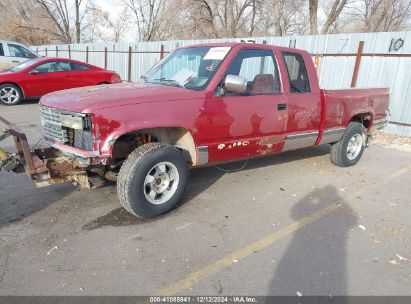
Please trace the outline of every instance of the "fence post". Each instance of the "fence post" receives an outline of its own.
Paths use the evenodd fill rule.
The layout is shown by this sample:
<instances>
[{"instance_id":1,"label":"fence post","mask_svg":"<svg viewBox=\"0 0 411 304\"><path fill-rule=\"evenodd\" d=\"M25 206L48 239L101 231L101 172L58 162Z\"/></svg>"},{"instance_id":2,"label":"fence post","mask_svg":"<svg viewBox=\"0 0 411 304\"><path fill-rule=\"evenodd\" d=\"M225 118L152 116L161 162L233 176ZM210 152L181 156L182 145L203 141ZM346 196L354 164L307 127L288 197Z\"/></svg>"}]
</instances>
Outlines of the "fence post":
<instances>
[{"instance_id":1,"label":"fence post","mask_svg":"<svg viewBox=\"0 0 411 304\"><path fill-rule=\"evenodd\" d=\"M360 41L359 43L357 52L356 57L354 69L352 79L351 86L353 89L356 85L359 69L361 61L361 58L363 53L364 41Z\"/></svg>"},{"instance_id":2,"label":"fence post","mask_svg":"<svg viewBox=\"0 0 411 304\"><path fill-rule=\"evenodd\" d=\"M108 56L107 52L108 54L107 50L107 47L105 47L104 52L104 68L107 69L107 64L108 64L107 60L108 58L107 54Z\"/></svg>"},{"instance_id":3,"label":"fence post","mask_svg":"<svg viewBox=\"0 0 411 304\"><path fill-rule=\"evenodd\" d=\"M165 45L161 44L160 49L160 59L163 59L164 57L164 46Z\"/></svg>"},{"instance_id":4,"label":"fence post","mask_svg":"<svg viewBox=\"0 0 411 304\"><path fill-rule=\"evenodd\" d=\"M58 47L56 44L56 57L59 57L58 52L59 52Z\"/></svg>"},{"instance_id":5,"label":"fence post","mask_svg":"<svg viewBox=\"0 0 411 304\"><path fill-rule=\"evenodd\" d=\"M132 56L132 48L133 47L129 46L128 55L128 82L131 82L131 72Z\"/></svg>"},{"instance_id":6,"label":"fence post","mask_svg":"<svg viewBox=\"0 0 411 304\"><path fill-rule=\"evenodd\" d=\"M265 61L265 57L261 57L260 68L260 74L263 74L264 72ZM262 43L265 45L267 43L266 39L265 41L264 39Z\"/></svg>"},{"instance_id":7,"label":"fence post","mask_svg":"<svg viewBox=\"0 0 411 304\"><path fill-rule=\"evenodd\" d=\"M86 50L86 63L88 63L89 55L89 48L87 45Z\"/></svg>"},{"instance_id":8,"label":"fence post","mask_svg":"<svg viewBox=\"0 0 411 304\"><path fill-rule=\"evenodd\" d=\"M68 54L70 60L71 58L71 47L72 46L68 45Z\"/></svg>"}]
</instances>

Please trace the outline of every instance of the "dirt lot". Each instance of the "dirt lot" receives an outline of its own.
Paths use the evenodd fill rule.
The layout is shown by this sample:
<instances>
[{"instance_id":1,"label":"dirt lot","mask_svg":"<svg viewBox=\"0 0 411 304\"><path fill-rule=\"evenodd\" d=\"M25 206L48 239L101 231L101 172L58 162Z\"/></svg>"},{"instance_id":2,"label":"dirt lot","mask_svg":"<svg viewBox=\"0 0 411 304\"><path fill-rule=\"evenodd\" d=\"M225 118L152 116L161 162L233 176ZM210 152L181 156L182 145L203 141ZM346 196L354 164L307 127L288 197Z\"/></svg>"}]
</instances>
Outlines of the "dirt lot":
<instances>
[{"instance_id":1,"label":"dirt lot","mask_svg":"<svg viewBox=\"0 0 411 304\"><path fill-rule=\"evenodd\" d=\"M25 175L0 174L0 295L151 295L161 293L187 295L322 295L411 295L411 152L409 139L377 134L357 166L343 169L333 166L329 160L329 146L293 152L250 161L242 172L226 173L212 167L192 171L190 184L182 206L173 212L155 220L143 221L132 217L119 206L114 184L106 184L94 190L81 191L68 184L60 185L36 190ZM40 137L36 102L13 107L0 107L0 113L19 124L29 135L33 145ZM236 163L222 167L229 170L241 167L244 163ZM1 144L12 150L11 140Z\"/></svg>"}]
</instances>

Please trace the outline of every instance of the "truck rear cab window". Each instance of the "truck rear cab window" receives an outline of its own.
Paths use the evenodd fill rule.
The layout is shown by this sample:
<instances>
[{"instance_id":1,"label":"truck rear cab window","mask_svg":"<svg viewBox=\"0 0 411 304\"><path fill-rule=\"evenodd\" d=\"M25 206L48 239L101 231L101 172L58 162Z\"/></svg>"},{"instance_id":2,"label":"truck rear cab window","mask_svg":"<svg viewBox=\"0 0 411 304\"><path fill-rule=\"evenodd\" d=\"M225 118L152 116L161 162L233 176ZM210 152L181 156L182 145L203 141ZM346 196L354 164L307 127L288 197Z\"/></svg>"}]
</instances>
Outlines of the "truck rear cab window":
<instances>
[{"instance_id":1,"label":"truck rear cab window","mask_svg":"<svg viewBox=\"0 0 411 304\"><path fill-rule=\"evenodd\" d=\"M303 57L299 54L295 53L283 52L282 54L284 61L286 65L288 76L290 84L290 92L295 93L304 93L311 92L310 84L308 75L307 71Z\"/></svg>"}]
</instances>

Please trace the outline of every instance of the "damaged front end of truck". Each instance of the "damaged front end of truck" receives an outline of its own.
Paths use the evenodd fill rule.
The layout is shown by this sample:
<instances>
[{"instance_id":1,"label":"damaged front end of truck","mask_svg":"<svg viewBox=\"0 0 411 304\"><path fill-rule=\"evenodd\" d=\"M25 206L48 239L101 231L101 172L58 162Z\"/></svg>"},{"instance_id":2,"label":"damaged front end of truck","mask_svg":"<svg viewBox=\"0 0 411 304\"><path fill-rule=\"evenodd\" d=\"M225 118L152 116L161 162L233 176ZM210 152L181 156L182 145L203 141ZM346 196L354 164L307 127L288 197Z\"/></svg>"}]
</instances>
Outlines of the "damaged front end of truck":
<instances>
[{"instance_id":1,"label":"damaged front end of truck","mask_svg":"<svg viewBox=\"0 0 411 304\"><path fill-rule=\"evenodd\" d=\"M66 182L70 182L83 188L90 188L90 184L87 173L88 164L84 164L76 158L72 158L68 155L57 149L52 147L35 149L30 148L26 135L17 127L2 117L0 117L0 122L6 126L0 135L0 142L9 137L13 137L16 153L10 153L0 148L0 170L4 169L5 171L19 173L26 172L32 181L34 181L37 187L43 187L54 184L60 184Z\"/></svg>"}]
</instances>

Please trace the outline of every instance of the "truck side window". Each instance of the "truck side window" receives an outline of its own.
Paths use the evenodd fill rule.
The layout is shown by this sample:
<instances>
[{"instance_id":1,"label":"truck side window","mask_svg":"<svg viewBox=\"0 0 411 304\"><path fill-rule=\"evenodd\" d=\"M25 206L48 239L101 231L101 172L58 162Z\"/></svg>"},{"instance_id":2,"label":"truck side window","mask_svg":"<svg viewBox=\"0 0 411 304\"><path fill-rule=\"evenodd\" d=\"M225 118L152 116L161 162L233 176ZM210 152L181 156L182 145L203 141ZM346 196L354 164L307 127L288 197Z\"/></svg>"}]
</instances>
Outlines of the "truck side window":
<instances>
[{"instance_id":1,"label":"truck side window","mask_svg":"<svg viewBox=\"0 0 411 304\"><path fill-rule=\"evenodd\" d=\"M286 66L290 84L290 91L293 93L302 93L311 92L308 74L306 68L305 63L303 58L300 54L294 53L283 52L282 55L284 59Z\"/></svg>"},{"instance_id":2,"label":"truck side window","mask_svg":"<svg viewBox=\"0 0 411 304\"><path fill-rule=\"evenodd\" d=\"M0 45L0 56L4 56L3 44L1 42Z\"/></svg>"},{"instance_id":3,"label":"truck side window","mask_svg":"<svg viewBox=\"0 0 411 304\"><path fill-rule=\"evenodd\" d=\"M247 95L252 95L271 94L280 93L280 84L277 65L272 52L273 51L267 50L247 49L245 50L241 50L231 64L226 73L227 76L228 74L241 76L247 79ZM232 96L232 93L228 94Z\"/></svg>"}]
</instances>

